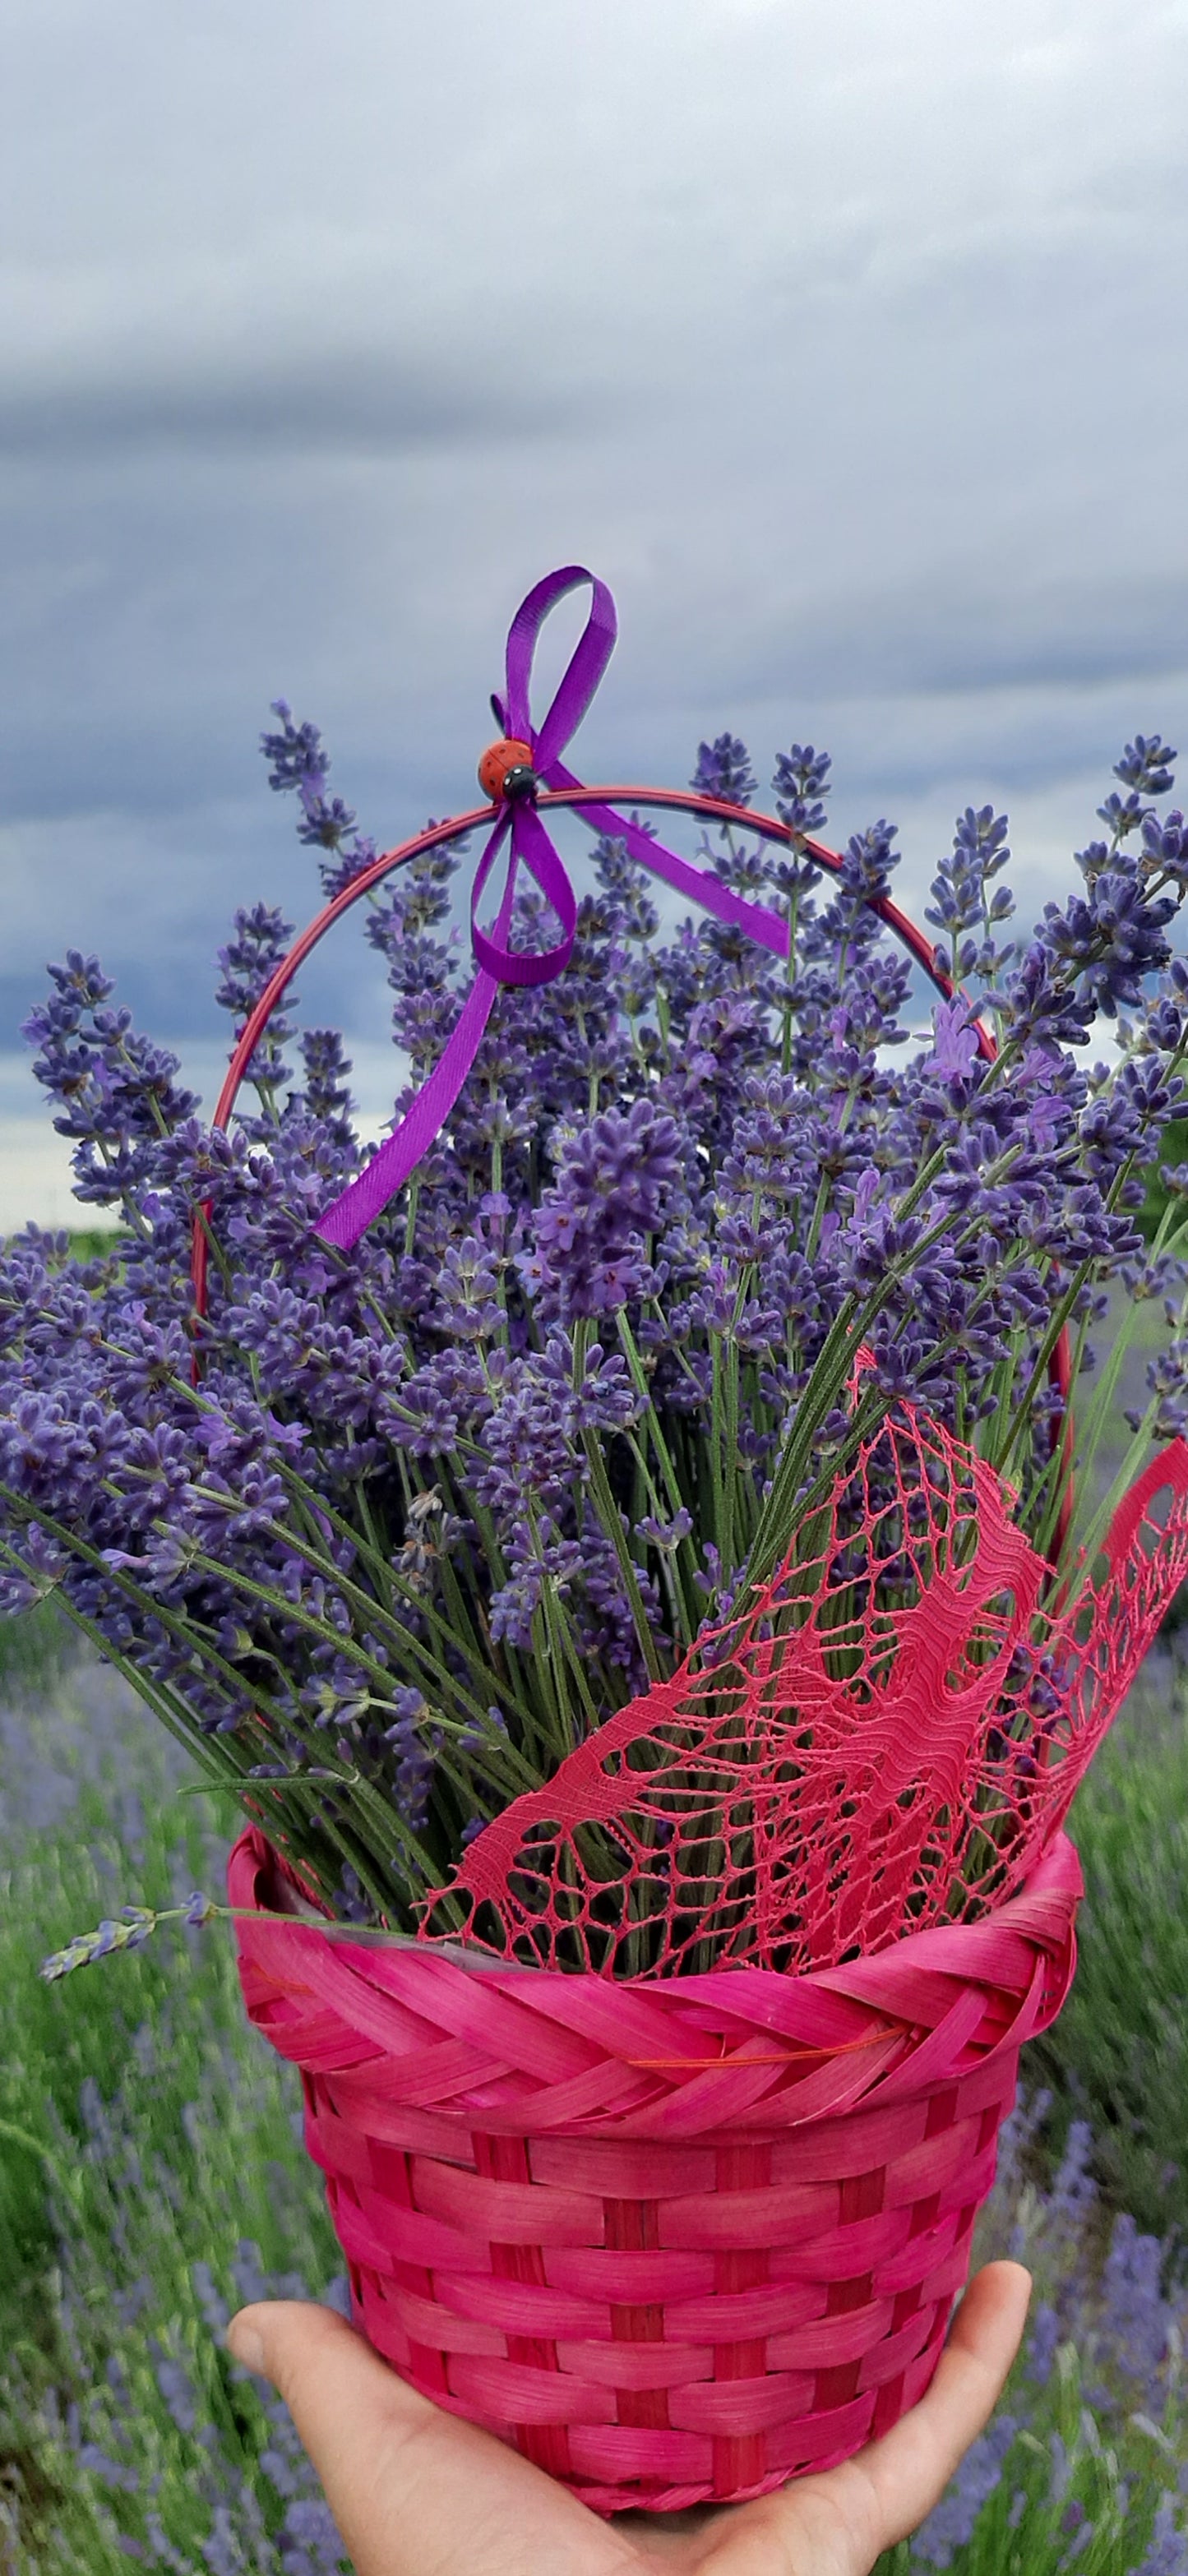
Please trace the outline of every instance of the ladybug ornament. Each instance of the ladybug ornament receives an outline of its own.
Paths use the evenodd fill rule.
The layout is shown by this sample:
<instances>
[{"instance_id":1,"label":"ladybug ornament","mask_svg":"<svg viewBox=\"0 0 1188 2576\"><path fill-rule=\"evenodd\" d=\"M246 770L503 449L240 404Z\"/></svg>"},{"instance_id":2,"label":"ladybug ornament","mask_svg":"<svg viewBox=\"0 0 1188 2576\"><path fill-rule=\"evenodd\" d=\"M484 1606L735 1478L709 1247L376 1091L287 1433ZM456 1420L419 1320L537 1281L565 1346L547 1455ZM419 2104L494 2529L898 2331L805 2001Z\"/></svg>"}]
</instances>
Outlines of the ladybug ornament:
<instances>
[{"instance_id":1,"label":"ladybug ornament","mask_svg":"<svg viewBox=\"0 0 1188 2576\"><path fill-rule=\"evenodd\" d=\"M531 746L520 739L504 737L488 746L479 760L477 770L479 784L493 804L505 799L512 802L523 800L534 793L537 783Z\"/></svg>"}]
</instances>

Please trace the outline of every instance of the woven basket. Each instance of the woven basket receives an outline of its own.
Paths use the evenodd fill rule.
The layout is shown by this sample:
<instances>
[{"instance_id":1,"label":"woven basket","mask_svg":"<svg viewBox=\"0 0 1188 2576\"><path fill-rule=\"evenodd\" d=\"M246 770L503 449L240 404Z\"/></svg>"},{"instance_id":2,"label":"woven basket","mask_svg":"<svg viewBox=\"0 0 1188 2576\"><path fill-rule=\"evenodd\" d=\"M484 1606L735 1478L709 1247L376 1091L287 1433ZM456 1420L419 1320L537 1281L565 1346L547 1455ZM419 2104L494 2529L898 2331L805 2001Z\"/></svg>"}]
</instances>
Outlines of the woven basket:
<instances>
[{"instance_id":1,"label":"woven basket","mask_svg":"<svg viewBox=\"0 0 1188 2576\"><path fill-rule=\"evenodd\" d=\"M1019 2046L1054 2020L1071 1981L1080 1872L1073 1845L1060 1835L1017 1896L979 1921L924 1930L865 1960L797 1978L749 1967L638 1984L469 1961L426 1950L349 1944L300 1925L238 1923L241 1981L250 2019L304 2076L307 2148L326 2173L330 2213L348 2263L355 2322L403 2377L437 2402L511 2443L601 2513L741 2500L842 2460L894 2423L927 2388L967 2269L974 2218L994 2179L998 2128L1014 2103ZM261 1833L246 1831L230 1856L230 1902L244 1908L277 1904L284 1870Z\"/></svg>"}]
</instances>

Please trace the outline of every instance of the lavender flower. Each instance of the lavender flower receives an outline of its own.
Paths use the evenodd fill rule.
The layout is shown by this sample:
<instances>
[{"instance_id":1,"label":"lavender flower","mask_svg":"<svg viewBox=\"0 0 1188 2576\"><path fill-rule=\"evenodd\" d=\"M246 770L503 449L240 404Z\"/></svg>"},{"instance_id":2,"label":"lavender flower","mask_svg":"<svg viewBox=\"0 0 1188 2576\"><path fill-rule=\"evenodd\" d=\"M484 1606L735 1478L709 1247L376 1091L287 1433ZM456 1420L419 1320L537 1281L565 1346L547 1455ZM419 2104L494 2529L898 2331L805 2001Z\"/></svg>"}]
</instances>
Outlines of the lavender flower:
<instances>
[{"instance_id":1,"label":"lavender flower","mask_svg":"<svg viewBox=\"0 0 1188 2576\"><path fill-rule=\"evenodd\" d=\"M743 807L750 803L756 791L756 783L745 744L725 731L711 745L703 741L699 746L697 764L691 783L698 792Z\"/></svg>"},{"instance_id":2,"label":"lavender flower","mask_svg":"<svg viewBox=\"0 0 1188 2576\"><path fill-rule=\"evenodd\" d=\"M282 699L273 702L272 711L280 721L280 730L275 733L264 732L260 738L260 747L269 765L268 785L275 791L283 791L324 780L329 770L329 757L323 748L319 729L307 721L299 725L294 722L290 706Z\"/></svg>"},{"instance_id":3,"label":"lavender flower","mask_svg":"<svg viewBox=\"0 0 1188 2576\"><path fill-rule=\"evenodd\" d=\"M82 1966L92 1964L114 1952L140 1947L164 1920L179 1920L194 1928L211 1920L219 1909L199 1891L194 1891L181 1907L155 1909L126 1905L119 1921L105 1918L93 1932L74 1936L61 1951L49 1955L41 1964L40 1976L52 1983Z\"/></svg>"},{"instance_id":4,"label":"lavender flower","mask_svg":"<svg viewBox=\"0 0 1188 2576\"><path fill-rule=\"evenodd\" d=\"M1169 941L1187 876L1182 817L1157 810L1173 757L1155 736L1128 745L1076 894L1011 943L1006 819L968 806L932 886L939 961L963 986L912 1044L912 970L873 909L894 886L897 833L885 820L853 835L827 886L801 846L822 821L829 758L796 742L775 766L786 848L761 843L746 822L755 783L746 747L728 733L699 748L697 782L738 809L711 861L719 876L790 923L787 964L710 918L662 934L648 879L617 840L599 842L564 976L498 996L455 1110L397 1203L345 1258L312 1229L359 1159L341 1037L273 1020L250 1067L257 1102L226 1137L203 1127L170 1059L133 1028L96 961L72 951L28 1025L38 1078L73 1145L81 1195L122 1215L111 1255L85 1264L32 1228L0 1250L0 1603L11 1608L52 1591L174 1729L236 1784L349 1919L412 1928L423 1889L444 1879L475 1824L555 1767L592 1726L674 1665L762 1570L811 1479L843 1464L852 1432L838 1335L865 1338L881 1403L907 1398L976 1441L1019 1490L1022 1523L1045 1545L1055 1525L1063 1400L1047 1385L1051 1346L1066 1321L1087 1375L1093 1306L1113 1278L1173 1311L1135 1439L1188 1419L1188 1267L1174 1214L1147 1258L1134 1225L1144 1167L1187 1100L1188 973ZM364 930L388 977L394 1038L412 1068L399 1115L449 1042L467 965L451 916L457 844L423 854L373 893ZM262 748L333 890L370 858L318 731L278 701ZM288 922L262 904L241 909L220 958L219 999L241 1031L286 950ZM141 1937L131 1917L66 1945L54 1975ZM209 1235L209 1311L194 1328L188 1267L195 1210ZM520 895L513 935L529 951L556 936L542 897ZM1121 1037L1112 1065L1088 1069L1077 1051L1109 1019ZM979 1047L974 1013L1001 1041L993 1065Z\"/></svg>"},{"instance_id":5,"label":"lavender flower","mask_svg":"<svg viewBox=\"0 0 1188 2576\"><path fill-rule=\"evenodd\" d=\"M1137 734L1133 743L1127 745L1113 772L1125 785L1138 792L1154 796L1168 793L1175 781L1171 765L1178 759L1178 753L1164 744L1157 733L1148 738Z\"/></svg>"},{"instance_id":6,"label":"lavender flower","mask_svg":"<svg viewBox=\"0 0 1188 2576\"><path fill-rule=\"evenodd\" d=\"M933 900L924 917L943 933L935 951L938 968L954 978L994 985L1010 962L1013 947L999 944L997 932L1012 916L1015 907L1009 888L1001 884L992 896L987 889L1010 861L1007 819L986 806L978 811L968 807L956 823L951 855L942 860L932 887Z\"/></svg>"},{"instance_id":7,"label":"lavender flower","mask_svg":"<svg viewBox=\"0 0 1188 2576\"><path fill-rule=\"evenodd\" d=\"M113 987L94 959L71 949L63 965L49 968L54 991L25 1021L22 1034L38 1050L33 1073L59 1107L54 1128L74 1141L75 1194L85 1203L131 1207L134 1192L146 1179L153 1143L188 1118L196 1105L194 1096L176 1087L177 1059L134 1031L127 1009L107 1007Z\"/></svg>"},{"instance_id":8,"label":"lavender flower","mask_svg":"<svg viewBox=\"0 0 1188 2576\"><path fill-rule=\"evenodd\" d=\"M965 2454L950 2490L914 2535L913 2550L927 2567L948 2568L957 2550L970 2540L983 2506L998 2485L1019 2429L1017 2420L1007 2413L996 2418Z\"/></svg>"},{"instance_id":9,"label":"lavender flower","mask_svg":"<svg viewBox=\"0 0 1188 2576\"><path fill-rule=\"evenodd\" d=\"M277 699L271 711L280 719L280 731L261 734L261 749L269 765L269 786L276 792L297 791L301 817L296 828L300 842L330 854L320 869L323 889L328 897L338 893L375 860L375 843L356 833L356 814L337 797L326 797L324 790L331 763L318 728L307 721L297 725L287 701Z\"/></svg>"},{"instance_id":10,"label":"lavender flower","mask_svg":"<svg viewBox=\"0 0 1188 2576\"><path fill-rule=\"evenodd\" d=\"M1165 2492L1160 2498L1149 2548L1133 2572L1133 2576L1188 2576L1188 2534L1176 2521L1177 2501L1171 2493Z\"/></svg>"},{"instance_id":11,"label":"lavender flower","mask_svg":"<svg viewBox=\"0 0 1188 2576\"><path fill-rule=\"evenodd\" d=\"M816 835L825 823L825 799L829 791L830 755L794 742L788 753L778 755L772 784L776 802L776 812L794 834Z\"/></svg>"}]
</instances>

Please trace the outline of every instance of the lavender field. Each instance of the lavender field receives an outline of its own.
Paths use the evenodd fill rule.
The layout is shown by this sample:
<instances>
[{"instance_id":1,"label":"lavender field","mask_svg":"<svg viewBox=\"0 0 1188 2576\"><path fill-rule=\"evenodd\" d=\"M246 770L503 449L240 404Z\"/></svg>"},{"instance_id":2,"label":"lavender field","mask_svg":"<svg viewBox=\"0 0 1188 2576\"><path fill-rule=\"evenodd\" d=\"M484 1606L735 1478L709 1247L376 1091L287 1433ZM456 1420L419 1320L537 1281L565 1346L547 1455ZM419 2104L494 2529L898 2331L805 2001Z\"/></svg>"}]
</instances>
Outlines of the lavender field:
<instances>
[{"instance_id":1,"label":"lavender field","mask_svg":"<svg viewBox=\"0 0 1188 2576\"><path fill-rule=\"evenodd\" d=\"M6 2576L110 2576L131 2566L188 2576L316 2576L345 2567L319 2490L280 2405L230 2361L221 2338L231 2305L270 2290L342 2301L336 2246L301 2143L298 2082L244 2024L226 1926L176 1934L49 1987L35 1973L42 1954L129 1899L174 1903L195 1885L215 1889L230 1820L190 1793L184 1763L112 1678L35 1620L3 1630L0 1820L4 1893L0 2073L0 2322L7 2359L0 2409L0 2564ZM1188 2047L1183 2006L1188 1990L1188 1691L1172 1653L1155 1658L1081 1800L1075 1820L1088 1878L1080 1977L1072 2006L1032 2064L984 2229L984 2253L1013 2252L1032 2265L1037 2283L1025 2353L997 2416L939 2510L880 2576L951 2567L961 2576L1040 2576L1077 2565L1088 2576L1188 2576L1188 2400L1185 2393Z\"/></svg>"}]
</instances>

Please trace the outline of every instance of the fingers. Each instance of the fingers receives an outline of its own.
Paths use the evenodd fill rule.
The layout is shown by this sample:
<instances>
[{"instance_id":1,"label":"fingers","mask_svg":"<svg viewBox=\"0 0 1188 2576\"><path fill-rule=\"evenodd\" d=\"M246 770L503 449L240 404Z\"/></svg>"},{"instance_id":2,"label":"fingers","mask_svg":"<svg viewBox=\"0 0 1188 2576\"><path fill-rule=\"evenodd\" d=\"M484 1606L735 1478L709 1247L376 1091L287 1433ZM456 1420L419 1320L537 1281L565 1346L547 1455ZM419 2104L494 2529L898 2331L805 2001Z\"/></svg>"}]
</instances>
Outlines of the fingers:
<instances>
[{"instance_id":1,"label":"fingers","mask_svg":"<svg viewBox=\"0 0 1188 2576\"><path fill-rule=\"evenodd\" d=\"M300 2302L268 2302L242 2309L227 2332L234 2357L271 2380L288 2407L359 2576L475 2576L523 2576L526 2568L604 2576L622 2568L621 2553L602 2553L603 2527L565 2491L493 2437L441 2411L405 2384L346 2322L331 2310Z\"/></svg>"},{"instance_id":2,"label":"fingers","mask_svg":"<svg viewBox=\"0 0 1188 2576\"><path fill-rule=\"evenodd\" d=\"M972 2282L954 2322L932 2385L924 2399L889 2433L836 2469L798 2479L775 2496L741 2510L735 2530L725 2517L704 2554L705 2576L739 2576L761 2565L811 2569L814 2576L867 2576L881 2552L912 2533L937 2503L961 2457L984 2426L1000 2394L1021 2338L1031 2284L1029 2275L1018 2264L998 2263L986 2267Z\"/></svg>"},{"instance_id":3,"label":"fingers","mask_svg":"<svg viewBox=\"0 0 1188 2576\"><path fill-rule=\"evenodd\" d=\"M284 2301L248 2307L233 2322L227 2339L237 2358L271 2379L288 2406L360 2576L525 2576L620 2576L638 2561L625 2533L616 2537L558 2486L494 2438L438 2409L405 2385L338 2315L318 2307ZM820 2576L864 2576L883 2549L908 2536L935 2506L961 2458L993 2411L1020 2343L1031 2284L1022 2266L996 2262L977 2275L960 2307L928 2395L890 2433L835 2471L796 2482L779 2496L714 2520L695 2563L753 2568L764 2548L808 2550Z\"/></svg>"},{"instance_id":4,"label":"fingers","mask_svg":"<svg viewBox=\"0 0 1188 2576\"><path fill-rule=\"evenodd\" d=\"M1021 2342L1031 2289L1031 2276L1019 2264L995 2261L975 2276L958 2310L934 2379L924 2398L892 2431L857 2455L848 2469L865 2479L871 2493L877 2531L876 2552L908 2536L935 2506L967 2449L984 2428L1000 2396Z\"/></svg>"}]
</instances>

